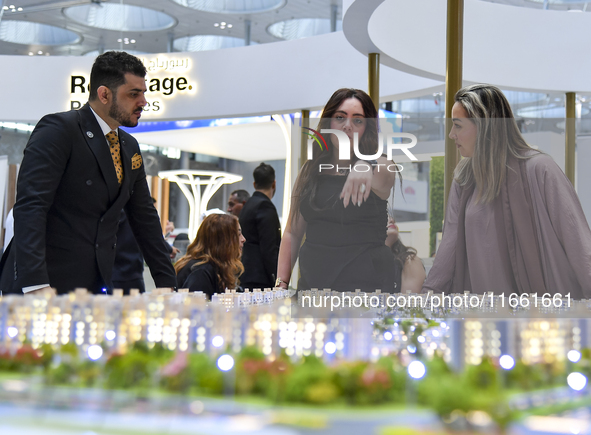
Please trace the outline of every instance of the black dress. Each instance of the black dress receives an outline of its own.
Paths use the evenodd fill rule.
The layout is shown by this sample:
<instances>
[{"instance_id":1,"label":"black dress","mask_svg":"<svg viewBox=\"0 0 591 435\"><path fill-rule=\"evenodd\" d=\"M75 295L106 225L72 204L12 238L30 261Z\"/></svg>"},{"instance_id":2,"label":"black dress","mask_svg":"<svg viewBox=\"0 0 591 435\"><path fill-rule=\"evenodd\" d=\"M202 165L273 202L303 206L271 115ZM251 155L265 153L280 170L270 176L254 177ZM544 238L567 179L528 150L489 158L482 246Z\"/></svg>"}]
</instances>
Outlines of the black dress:
<instances>
[{"instance_id":1,"label":"black dress","mask_svg":"<svg viewBox=\"0 0 591 435\"><path fill-rule=\"evenodd\" d=\"M335 176L320 174L315 201L315 210L311 205L309 196L302 198L300 211L307 224L306 239L300 251L299 261L301 277L298 284L298 290L307 290L313 288L341 291L352 291L359 289L365 292L373 292L377 289L390 293L400 291L400 272L394 266L394 257L389 248L385 245L387 220L387 201L379 198L373 191L360 207L350 204L345 209L340 194L346 180L346 176Z\"/></svg>"},{"instance_id":2,"label":"black dress","mask_svg":"<svg viewBox=\"0 0 591 435\"><path fill-rule=\"evenodd\" d=\"M210 263L206 263L197 265L197 260L190 260L177 274L177 281L179 284L179 288L187 288L192 292L201 291L207 294L210 298L215 293L223 293L223 290L220 285L215 266Z\"/></svg>"}]
</instances>

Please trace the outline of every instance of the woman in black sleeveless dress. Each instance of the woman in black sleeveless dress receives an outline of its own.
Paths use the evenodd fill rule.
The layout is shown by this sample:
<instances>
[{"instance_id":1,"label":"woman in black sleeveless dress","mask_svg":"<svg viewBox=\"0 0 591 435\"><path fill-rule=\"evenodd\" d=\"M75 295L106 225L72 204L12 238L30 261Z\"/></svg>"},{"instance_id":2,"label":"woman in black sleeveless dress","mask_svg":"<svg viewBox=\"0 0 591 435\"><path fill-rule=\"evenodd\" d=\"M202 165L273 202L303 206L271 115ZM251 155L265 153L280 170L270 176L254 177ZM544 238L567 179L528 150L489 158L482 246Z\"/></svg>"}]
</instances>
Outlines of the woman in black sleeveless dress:
<instances>
[{"instance_id":1,"label":"woman in black sleeveless dress","mask_svg":"<svg viewBox=\"0 0 591 435\"><path fill-rule=\"evenodd\" d=\"M381 155L381 146L378 142L378 114L370 97L363 91L352 89L340 89L333 94L323 111L315 136L326 145L321 152L303 166L294 188L289 219L282 241L279 255L277 286L287 287L294 264L299 255L301 277L296 287L301 290L315 288L342 291L352 291L359 289L365 292L373 292L378 289L384 292L397 292L401 274L393 268L394 259L391 252L385 245L387 217L387 202L397 174L386 168L393 165ZM378 157L377 160L358 160L353 146L357 137L359 151L365 156ZM348 147L349 159L343 159L340 147ZM338 139L344 132L347 140ZM337 134L325 130L338 130ZM305 234L305 242L300 244Z\"/></svg>"}]
</instances>

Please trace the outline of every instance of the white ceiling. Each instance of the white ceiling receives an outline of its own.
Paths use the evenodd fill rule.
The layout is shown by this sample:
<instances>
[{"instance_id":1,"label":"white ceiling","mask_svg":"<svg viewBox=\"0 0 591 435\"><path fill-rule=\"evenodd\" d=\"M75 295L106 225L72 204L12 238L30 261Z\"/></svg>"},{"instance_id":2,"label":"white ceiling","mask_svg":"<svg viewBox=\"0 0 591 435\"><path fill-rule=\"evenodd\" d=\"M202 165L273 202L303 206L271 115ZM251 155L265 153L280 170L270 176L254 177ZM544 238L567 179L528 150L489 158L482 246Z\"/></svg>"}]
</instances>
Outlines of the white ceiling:
<instances>
[{"instance_id":1,"label":"white ceiling","mask_svg":"<svg viewBox=\"0 0 591 435\"><path fill-rule=\"evenodd\" d=\"M80 41L73 44L50 46L11 43L0 41L0 54L26 55L30 52L37 53L42 50L44 55L78 55L103 49L121 49L151 53L163 53L168 51L169 40L194 35L216 35L243 38L245 34L245 20L251 20L251 41L258 43L266 43L280 41L266 31L269 26L280 21L302 18L316 18L329 19L331 14L331 5L337 5L337 19L342 20L342 0L284 0L284 5L274 10L252 14L238 14L210 13L183 6L172 0L4 0L0 5L14 6L14 12L10 9L1 14L1 20L10 21L25 21L46 24L73 31L80 36ZM141 31L129 32L99 29L78 23L67 16L64 12L68 7L102 3L122 4L147 8L164 13L172 17L175 23L172 27L157 31ZM560 0L549 0L548 8L554 10L591 11L586 1ZM484 0L492 2L541 10L544 6L543 0ZM116 41L123 38L134 39L135 43L127 45ZM224 29L213 25L223 21L233 25ZM375 0L362 0L368 4L370 11ZM419 29L415 33L424 31Z\"/></svg>"},{"instance_id":2,"label":"white ceiling","mask_svg":"<svg viewBox=\"0 0 591 435\"><path fill-rule=\"evenodd\" d=\"M20 20L47 24L72 31L81 36L81 41L74 44L55 46L25 45L0 41L0 54L26 55L30 52L36 53L40 50L51 55L79 55L102 48L106 50L113 49L133 50L150 53L163 53L168 51L169 39L197 35L217 35L244 38L246 20L251 20L251 41L258 43L276 42L281 40L266 32L267 27L276 22L299 18L320 18L329 19L331 14L331 4L338 4L337 17L341 18L341 0L287 0L284 6L272 11L253 14L239 14L209 13L183 6L171 0L113 0L103 1L95 0L94 3L113 3L139 6L166 13L174 19L176 24L167 29L156 31L128 32L99 29L78 23L66 16L64 9L72 6L92 4L91 0L69 0L59 1L37 0L4 0L3 4L7 6L14 5L16 12L4 11L1 20ZM232 28L222 29L213 25L222 21L232 24ZM134 39L137 43L125 45L116 41L123 38Z\"/></svg>"},{"instance_id":3,"label":"white ceiling","mask_svg":"<svg viewBox=\"0 0 591 435\"><path fill-rule=\"evenodd\" d=\"M571 92L586 93L591 92L591 79L588 73L591 63L588 57L580 54L587 52L591 43L589 31L591 27L591 15L586 13L570 13L564 9L542 10L540 3L528 2L521 6L532 5L537 7L517 7L513 4L501 4L477 0L465 0L464 8L463 77L465 82L491 83L506 89L534 92ZM362 53L379 52L381 64L409 73L436 80L444 80L446 72L446 3L439 0L349 0L344 9L343 30L349 42ZM400 43L399 35L413 35ZM394 19L397 26L391 26Z\"/></svg>"},{"instance_id":4,"label":"white ceiling","mask_svg":"<svg viewBox=\"0 0 591 435\"><path fill-rule=\"evenodd\" d=\"M141 143L164 147L174 147L186 151L242 161L252 162L268 160L286 159L286 150L285 141L280 128L275 121L260 123L235 125L231 126L187 129L140 133L134 133L133 136Z\"/></svg>"}]
</instances>

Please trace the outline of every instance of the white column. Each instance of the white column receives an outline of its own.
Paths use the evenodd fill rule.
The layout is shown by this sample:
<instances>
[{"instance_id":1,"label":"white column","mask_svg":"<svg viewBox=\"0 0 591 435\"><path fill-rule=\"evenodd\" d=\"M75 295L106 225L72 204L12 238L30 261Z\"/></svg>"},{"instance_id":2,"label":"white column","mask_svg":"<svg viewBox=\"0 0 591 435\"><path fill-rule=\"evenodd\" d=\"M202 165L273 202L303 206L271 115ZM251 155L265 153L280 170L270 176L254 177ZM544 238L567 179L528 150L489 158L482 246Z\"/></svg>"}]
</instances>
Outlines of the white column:
<instances>
[{"instance_id":1,"label":"white column","mask_svg":"<svg viewBox=\"0 0 591 435\"><path fill-rule=\"evenodd\" d=\"M232 184L240 181L244 178L239 175L218 171L182 170L171 170L169 171L160 171L159 176L177 184L187 199L189 206L189 237L192 241L196 235L204 213L207 211L207 207L210 200L220 187L224 184ZM201 186L206 186L202 194L201 190Z\"/></svg>"}]
</instances>

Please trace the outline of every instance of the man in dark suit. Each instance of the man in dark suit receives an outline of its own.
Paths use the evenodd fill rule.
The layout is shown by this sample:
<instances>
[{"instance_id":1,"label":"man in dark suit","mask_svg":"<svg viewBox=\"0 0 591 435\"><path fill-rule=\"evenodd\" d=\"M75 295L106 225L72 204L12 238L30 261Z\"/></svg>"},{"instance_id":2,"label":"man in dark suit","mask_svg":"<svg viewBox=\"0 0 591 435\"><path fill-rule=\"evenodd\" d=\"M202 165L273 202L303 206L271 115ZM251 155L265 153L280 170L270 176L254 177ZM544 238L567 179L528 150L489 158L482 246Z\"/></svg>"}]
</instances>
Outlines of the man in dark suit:
<instances>
[{"instance_id":1,"label":"man in dark suit","mask_svg":"<svg viewBox=\"0 0 591 435\"><path fill-rule=\"evenodd\" d=\"M240 214L244 205L250 198L250 194L245 190L240 189L232 192L228 201L228 205L227 212L237 217L240 217Z\"/></svg>"},{"instance_id":2,"label":"man in dark suit","mask_svg":"<svg viewBox=\"0 0 591 435\"><path fill-rule=\"evenodd\" d=\"M119 223L119 228L117 234L117 245L113 271L112 272L112 281L114 289L122 289L125 294L129 294L131 289L138 289L141 293L145 292L144 271L144 257L134 235L125 211L122 211ZM179 253L178 249L166 243L166 247L171 260ZM174 229L174 224L168 220L165 230L167 234L171 233ZM154 205L156 200L152 198Z\"/></svg>"},{"instance_id":3,"label":"man in dark suit","mask_svg":"<svg viewBox=\"0 0 591 435\"><path fill-rule=\"evenodd\" d=\"M273 167L262 162L253 172L255 192L242 209L239 219L243 234L246 239L243 247L242 260L244 267L244 272L240 279L242 287L251 289L258 288L274 288L279 249L281 241L281 228L276 208L270 199L274 196L276 188L275 173Z\"/></svg>"},{"instance_id":4,"label":"man in dark suit","mask_svg":"<svg viewBox=\"0 0 591 435\"><path fill-rule=\"evenodd\" d=\"M138 289L141 293L145 292L145 284L143 275L144 271L144 259L140 248L136 240L125 211L122 211L117 234L117 245L112 276L113 289L122 289L125 294L129 294L131 289Z\"/></svg>"},{"instance_id":5,"label":"man in dark suit","mask_svg":"<svg viewBox=\"0 0 591 435\"><path fill-rule=\"evenodd\" d=\"M40 120L32 134L26 147L17 182L17 199L14 209L15 235L2 271L0 290L7 292L42 292L53 286L60 294L81 286L95 293L103 292L111 287L111 278L116 249L116 235L121 212L124 207L136 238L144 253L157 287L176 287L175 274L162 236L159 218L150 196L138 143L133 137L118 127L136 127L146 102L145 68L139 59L124 52L107 52L96 59L91 71L89 103L78 110L48 115Z\"/></svg>"}]
</instances>

